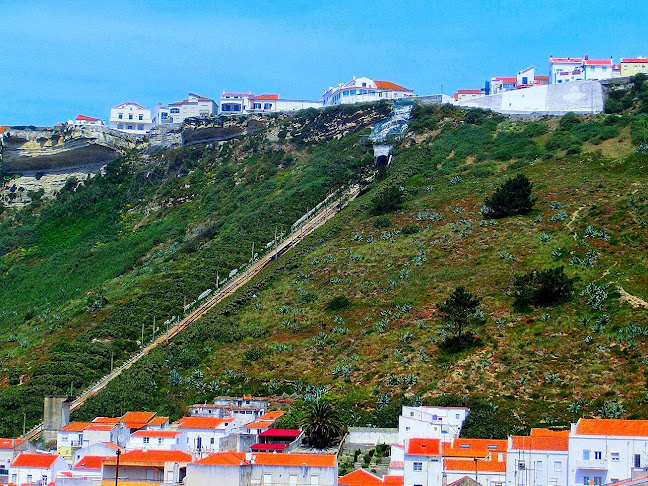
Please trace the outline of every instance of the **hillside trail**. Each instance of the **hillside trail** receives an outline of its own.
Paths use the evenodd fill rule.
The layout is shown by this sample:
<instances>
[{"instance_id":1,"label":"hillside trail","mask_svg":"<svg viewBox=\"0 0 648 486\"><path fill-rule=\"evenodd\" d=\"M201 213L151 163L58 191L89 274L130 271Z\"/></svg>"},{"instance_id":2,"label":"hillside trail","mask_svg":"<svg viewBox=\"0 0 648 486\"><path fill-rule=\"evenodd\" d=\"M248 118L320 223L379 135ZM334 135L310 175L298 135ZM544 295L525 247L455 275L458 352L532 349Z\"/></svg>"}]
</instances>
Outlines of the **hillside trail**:
<instances>
[{"instance_id":1,"label":"hillside trail","mask_svg":"<svg viewBox=\"0 0 648 486\"><path fill-rule=\"evenodd\" d=\"M301 242L304 238L323 225L360 194L361 190L360 185L356 184L341 192L340 196L331 200L325 200L325 204L307 220L303 221L284 239L273 249L269 251L246 269L231 280L214 294L167 331L163 333L124 363L106 375L83 392L72 402L70 410L74 411L78 409L89 399L102 391L111 381L115 379L158 346L165 343L199 319L217 305L251 280L275 259ZM41 422L20 437L30 440L38 438L43 431Z\"/></svg>"},{"instance_id":2,"label":"hillside trail","mask_svg":"<svg viewBox=\"0 0 648 486\"><path fill-rule=\"evenodd\" d=\"M587 206L581 206L573 213L571 218L569 222L568 222L566 226L568 230L573 232L573 224L580 213ZM573 236L575 240L576 238L577 240L577 235L575 232Z\"/></svg>"},{"instance_id":3,"label":"hillside trail","mask_svg":"<svg viewBox=\"0 0 648 486\"><path fill-rule=\"evenodd\" d=\"M621 285L617 284L618 290L622 297L621 298L629 303L632 307L636 308L643 307L648 309L648 302L642 299L627 292Z\"/></svg>"}]
</instances>

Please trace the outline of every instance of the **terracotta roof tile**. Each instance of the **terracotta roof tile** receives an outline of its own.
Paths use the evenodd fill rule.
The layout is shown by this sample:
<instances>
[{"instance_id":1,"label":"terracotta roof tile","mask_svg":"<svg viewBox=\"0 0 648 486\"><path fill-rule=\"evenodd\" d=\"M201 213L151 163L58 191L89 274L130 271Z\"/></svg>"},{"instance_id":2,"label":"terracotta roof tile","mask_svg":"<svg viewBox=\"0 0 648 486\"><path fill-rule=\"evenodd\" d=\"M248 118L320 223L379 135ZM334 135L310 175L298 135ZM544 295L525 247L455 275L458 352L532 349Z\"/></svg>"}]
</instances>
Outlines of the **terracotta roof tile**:
<instances>
[{"instance_id":1,"label":"terracotta roof tile","mask_svg":"<svg viewBox=\"0 0 648 486\"><path fill-rule=\"evenodd\" d=\"M162 464L167 462L188 463L192 462L192 456L186 452L174 450L132 450L121 454L120 459L120 464ZM103 462L106 464L116 464L116 457L109 457Z\"/></svg>"},{"instance_id":2,"label":"terracotta roof tile","mask_svg":"<svg viewBox=\"0 0 648 486\"><path fill-rule=\"evenodd\" d=\"M25 441L25 439L19 439L21 438L13 439L0 438L0 449L12 449L16 446L19 445Z\"/></svg>"},{"instance_id":3,"label":"terracotta roof tile","mask_svg":"<svg viewBox=\"0 0 648 486\"><path fill-rule=\"evenodd\" d=\"M577 424L576 429L576 434L581 435L623 436L635 436L648 437L648 420L632 420L610 419L580 419Z\"/></svg>"},{"instance_id":4,"label":"terracotta roof tile","mask_svg":"<svg viewBox=\"0 0 648 486\"><path fill-rule=\"evenodd\" d=\"M377 89L391 90L398 91L412 91L409 89L394 83L393 82L385 81L373 80L376 85Z\"/></svg>"},{"instance_id":5,"label":"terracotta roof tile","mask_svg":"<svg viewBox=\"0 0 648 486\"><path fill-rule=\"evenodd\" d=\"M284 414L285 416L285 412L280 410L276 410L278 411L271 411L259 417L258 420L275 420L281 418Z\"/></svg>"},{"instance_id":6,"label":"terracotta roof tile","mask_svg":"<svg viewBox=\"0 0 648 486\"><path fill-rule=\"evenodd\" d=\"M475 460L465 459L444 459L444 468L449 471L467 471L474 472L476 468L478 472L499 472L506 473L506 463L502 461L478 461L475 467Z\"/></svg>"},{"instance_id":7,"label":"terracotta roof tile","mask_svg":"<svg viewBox=\"0 0 648 486\"><path fill-rule=\"evenodd\" d=\"M229 423L233 421L233 417L225 418L191 416L193 417L184 417L177 422L177 429L213 429L218 427L224 424Z\"/></svg>"},{"instance_id":8,"label":"terracotta roof tile","mask_svg":"<svg viewBox=\"0 0 648 486\"><path fill-rule=\"evenodd\" d=\"M568 451L568 436L512 436L512 449L521 450L534 450L557 451Z\"/></svg>"},{"instance_id":9,"label":"terracotta roof tile","mask_svg":"<svg viewBox=\"0 0 648 486\"><path fill-rule=\"evenodd\" d=\"M109 456L85 456L77 462L73 467L73 469L92 470L101 470L103 461Z\"/></svg>"},{"instance_id":10,"label":"terracotta roof tile","mask_svg":"<svg viewBox=\"0 0 648 486\"><path fill-rule=\"evenodd\" d=\"M441 443L440 439L431 439L417 438L413 438L409 440L407 446L406 453L412 455L423 455L427 456L432 455L441 455Z\"/></svg>"},{"instance_id":11,"label":"terracotta roof tile","mask_svg":"<svg viewBox=\"0 0 648 486\"><path fill-rule=\"evenodd\" d=\"M296 429L269 429L259 434L260 437L265 437L286 438L294 438L298 437L302 430Z\"/></svg>"},{"instance_id":12,"label":"terracotta roof tile","mask_svg":"<svg viewBox=\"0 0 648 486\"><path fill-rule=\"evenodd\" d=\"M182 433L178 431L164 430L140 430L131 435L134 437L146 437L171 438L176 437Z\"/></svg>"},{"instance_id":13,"label":"terracotta roof tile","mask_svg":"<svg viewBox=\"0 0 648 486\"><path fill-rule=\"evenodd\" d=\"M619 61L622 63L648 63L648 58L623 58Z\"/></svg>"},{"instance_id":14,"label":"terracotta roof tile","mask_svg":"<svg viewBox=\"0 0 648 486\"><path fill-rule=\"evenodd\" d=\"M570 430L554 430L543 428L532 428L530 434L532 436L555 437L568 437L570 433Z\"/></svg>"},{"instance_id":15,"label":"terracotta roof tile","mask_svg":"<svg viewBox=\"0 0 648 486\"><path fill-rule=\"evenodd\" d=\"M278 100L280 95L276 94L260 94L262 95L257 95L252 97L251 99L258 100Z\"/></svg>"},{"instance_id":16,"label":"terracotta roof tile","mask_svg":"<svg viewBox=\"0 0 648 486\"><path fill-rule=\"evenodd\" d=\"M161 416L157 416L153 418L153 419L149 421L147 425L156 426L160 426L167 422L169 419L169 417Z\"/></svg>"},{"instance_id":17,"label":"terracotta roof tile","mask_svg":"<svg viewBox=\"0 0 648 486\"><path fill-rule=\"evenodd\" d=\"M227 452L222 452L211 455L196 461L192 464L201 465L209 465L232 466L237 466L245 461L246 454L232 451Z\"/></svg>"},{"instance_id":18,"label":"terracotta roof tile","mask_svg":"<svg viewBox=\"0 0 648 486\"><path fill-rule=\"evenodd\" d=\"M55 454L20 453L11 464L11 467L22 467L45 468L50 468L60 456Z\"/></svg>"},{"instance_id":19,"label":"terracotta roof tile","mask_svg":"<svg viewBox=\"0 0 648 486\"><path fill-rule=\"evenodd\" d=\"M101 424L116 424L120 422L120 418L114 417L96 417L92 422L96 424L100 423Z\"/></svg>"},{"instance_id":20,"label":"terracotta roof tile","mask_svg":"<svg viewBox=\"0 0 648 486\"><path fill-rule=\"evenodd\" d=\"M273 425L274 421L268 420L259 420L252 422L245 425L244 428L250 429L253 428L267 428Z\"/></svg>"},{"instance_id":21,"label":"terracotta roof tile","mask_svg":"<svg viewBox=\"0 0 648 486\"><path fill-rule=\"evenodd\" d=\"M393 486L402 486L404 483L404 477L402 476L392 475L388 475L383 477L383 484Z\"/></svg>"},{"instance_id":22,"label":"terracotta roof tile","mask_svg":"<svg viewBox=\"0 0 648 486\"><path fill-rule=\"evenodd\" d=\"M86 428L91 425L91 422L70 422L69 424L65 426L60 429L59 430L63 432L78 432L82 431Z\"/></svg>"},{"instance_id":23,"label":"terracotta roof tile","mask_svg":"<svg viewBox=\"0 0 648 486\"><path fill-rule=\"evenodd\" d=\"M383 484L383 481L378 477L362 469L358 469L350 473L338 478L338 484L346 486L361 486L377 484Z\"/></svg>"}]
</instances>

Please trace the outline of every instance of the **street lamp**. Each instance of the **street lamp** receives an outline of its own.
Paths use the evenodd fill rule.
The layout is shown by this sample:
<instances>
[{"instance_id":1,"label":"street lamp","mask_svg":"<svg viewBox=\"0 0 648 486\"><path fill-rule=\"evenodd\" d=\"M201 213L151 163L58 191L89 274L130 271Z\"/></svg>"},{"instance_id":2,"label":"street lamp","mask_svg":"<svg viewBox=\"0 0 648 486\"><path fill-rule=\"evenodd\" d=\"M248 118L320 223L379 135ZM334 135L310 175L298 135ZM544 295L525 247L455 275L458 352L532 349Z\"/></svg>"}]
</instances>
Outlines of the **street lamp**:
<instances>
[{"instance_id":1,"label":"street lamp","mask_svg":"<svg viewBox=\"0 0 648 486\"><path fill-rule=\"evenodd\" d=\"M117 449L116 454L117 458L116 465L115 484L115 486L119 485L118 484L118 480L119 464L119 460L121 452L121 450L119 449Z\"/></svg>"}]
</instances>

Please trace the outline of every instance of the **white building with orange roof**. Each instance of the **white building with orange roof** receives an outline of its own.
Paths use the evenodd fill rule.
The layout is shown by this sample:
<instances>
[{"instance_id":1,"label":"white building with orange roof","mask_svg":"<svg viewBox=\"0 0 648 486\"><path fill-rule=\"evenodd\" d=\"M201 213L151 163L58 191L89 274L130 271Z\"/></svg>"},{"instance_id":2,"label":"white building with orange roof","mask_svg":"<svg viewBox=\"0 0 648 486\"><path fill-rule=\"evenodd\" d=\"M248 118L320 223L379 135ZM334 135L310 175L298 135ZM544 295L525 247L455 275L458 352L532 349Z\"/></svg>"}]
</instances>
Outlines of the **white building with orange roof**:
<instances>
[{"instance_id":1,"label":"white building with orange roof","mask_svg":"<svg viewBox=\"0 0 648 486\"><path fill-rule=\"evenodd\" d=\"M164 430L169 428L169 417L163 416L156 416L147 423L144 427L144 429L149 430Z\"/></svg>"},{"instance_id":2,"label":"white building with orange roof","mask_svg":"<svg viewBox=\"0 0 648 486\"><path fill-rule=\"evenodd\" d=\"M590 59L586 55L583 61L583 72L585 80L604 80L613 78L613 62L611 58L605 59Z\"/></svg>"},{"instance_id":3,"label":"white building with orange roof","mask_svg":"<svg viewBox=\"0 0 648 486\"><path fill-rule=\"evenodd\" d=\"M75 451L85 445L83 441L85 428L92 424L90 422L71 422L57 431L56 440L57 453L63 456L68 460L72 460Z\"/></svg>"},{"instance_id":4,"label":"white building with orange roof","mask_svg":"<svg viewBox=\"0 0 648 486\"><path fill-rule=\"evenodd\" d=\"M279 486L307 485L314 486L337 486L337 456L332 454L285 454L222 452L217 453L196 461L187 466L186 486L219 486L223 485L242 486L253 484Z\"/></svg>"},{"instance_id":5,"label":"white building with orange roof","mask_svg":"<svg viewBox=\"0 0 648 486\"><path fill-rule=\"evenodd\" d=\"M504 486L506 479L506 462L495 459L467 458L462 458L444 459L444 480L448 484L459 480L467 476L473 479L482 486Z\"/></svg>"},{"instance_id":6,"label":"white building with orange roof","mask_svg":"<svg viewBox=\"0 0 648 486\"><path fill-rule=\"evenodd\" d=\"M132 433L147 426L156 416L156 412L138 411L129 411L120 418L119 421L120 423L124 424L129 433Z\"/></svg>"},{"instance_id":7,"label":"white building with orange roof","mask_svg":"<svg viewBox=\"0 0 648 486\"><path fill-rule=\"evenodd\" d=\"M79 449L75 452L74 457L71 463L75 463L79 461L84 457L89 456L101 456L103 457L114 456L119 449L120 452L123 448L111 442L99 442Z\"/></svg>"},{"instance_id":8,"label":"white building with orange roof","mask_svg":"<svg viewBox=\"0 0 648 486\"><path fill-rule=\"evenodd\" d=\"M19 485L27 484L32 485L36 484L47 485L54 480L59 473L70 469L68 464L63 457L57 454L49 454L27 453L25 452L18 455L11 464L9 471L10 482Z\"/></svg>"},{"instance_id":9,"label":"white building with orange roof","mask_svg":"<svg viewBox=\"0 0 648 486\"><path fill-rule=\"evenodd\" d=\"M407 439L414 438L439 438L444 441L448 442L455 438L459 437L463 424L469 414L469 409L464 407L407 406L403 406L401 414L399 418L399 443L404 444Z\"/></svg>"},{"instance_id":10,"label":"white building with orange roof","mask_svg":"<svg viewBox=\"0 0 648 486\"><path fill-rule=\"evenodd\" d=\"M235 429L236 425L233 417L224 418L192 416L193 417L184 417L176 422L176 430L186 433L187 451L192 454L198 454L220 452L220 441Z\"/></svg>"},{"instance_id":11,"label":"white building with orange roof","mask_svg":"<svg viewBox=\"0 0 648 486\"><path fill-rule=\"evenodd\" d=\"M123 447L126 443L128 441L129 435L126 425L120 422L113 423L103 422L91 422L83 431L82 446L86 447L94 444L108 442L116 444Z\"/></svg>"},{"instance_id":12,"label":"white building with orange roof","mask_svg":"<svg viewBox=\"0 0 648 486\"><path fill-rule=\"evenodd\" d=\"M566 486L569 460L568 446L569 438L569 431L554 431L546 429L532 429L530 436L512 436L508 438L507 457L507 471L506 482L507 486L526 486L545 485Z\"/></svg>"},{"instance_id":13,"label":"white building with orange roof","mask_svg":"<svg viewBox=\"0 0 648 486\"><path fill-rule=\"evenodd\" d=\"M105 122L103 120L85 115L80 114L73 120L68 120L66 125L79 126L105 126Z\"/></svg>"},{"instance_id":14,"label":"white building with orange roof","mask_svg":"<svg viewBox=\"0 0 648 486\"><path fill-rule=\"evenodd\" d=\"M187 436L186 431L180 430L139 430L131 435L130 439L126 445L126 450L142 449L163 450L176 450L187 451Z\"/></svg>"},{"instance_id":15,"label":"white building with orange roof","mask_svg":"<svg viewBox=\"0 0 648 486\"><path fill-rule=\"evenodd\" d=\"M406 441L404 455L404 486L437 486L442 484L443 473L442 442L439 438L411 438Z\"/></svg>"},{"instance_id":16,"label":"white building with orange roof","mask_svg":"<svg viewBox=\"0 0 648 486\"><path fill-rule=\"evenodd\" d=\"M402 486L404 482L403 476L399 476L387 475L382 477L382 478L362 469L358 469L348 474L338 478L338 485L343 486L368 486L379 485Z\"/></svg>"},{"instance_id":17,"label":"white building with orange roof","mask_svg":"<svg viewBox=\"0 0 648 486\"><path fill-rule=\"evenodd\" d=\"M648 74L648 57L638 56L634 58L621 58L620 62L619 71L619 76L632 76L641 73Z\"/></svg>"},{"instance_id":18,"label":"white building with orange roof","mask_svg":"<svg viewBox=\"0 0 648 486\"><path fill-rule=\"evenodd\" d=\"M270 93L255 95L253 93L231 92L223 91L220 101L220 115L246 115L254 113L260 114L283 113L295 112L299 110L311 108L320 108L323 106L322 101L312 100L286 99L281 98L279 94Z\"/></svg>"},{"instance_id":19,"label":"white building with orange roof","mask_svg":"<svg viewBox=\"0 0 648 486\"><path fill-rule=\"evenodd\" d=\"M341 83L334 87L330 87L323 92L322 98L322 102L325 107L335 105L374 102L384 100L393 100L415 96L414 91L397 84L390 81L381 81L366 77L354 77L348 83Z\"/></svg>"},{"instance_id":20,"label":"white building with orange roof","mask_svg":"<svg viewBox=\"0 0 648 486\"><path fill-rule=\"evenodd\" d=\"M184 123L184 119L198 117L202 118L218 115L218 106L214 100L194 93L188 93L187 98L167 105L158 104L154 107L153 114L153 126L176 124L177 125Z\"/></svg>"},{"instance_id":21,"label":"white building with orange roof","mask_svg":"<svg viewBox=\"0 0 648 486\"><path fill-rule=\"evenodd\" d=\"M183 451L165 450L135 450L122 453L119 459L119 484L133 486L171 486L184 483L187 465L192 461L191 455ZM102 486L111 486L115 484L117 461L117 457L111 457L103 461L102 476Z\"/></svg>"},{"instance_id":22,"label":"white building with orange roof","mask_svg":"<svg viewBox=\"0 0 648 486\"><path fill-rule=\"evenodd\" d=\"M580 419L576 424L572 424L569 440L569 462L568 485L572 486L587 484L606 484L640 476L645 476L648 472L648 420L592 419Z\"/></svg>"},{"instance_id":23,"label":"white building with orange roof","mask_svg":"<svg viewBox=\"0 0 648 486\"><path fill-rule=\"evenodd\" d=\"M18 438L16 439L0 438L0 483L4 483L8 482L9 466L16 456L21 452L36 452L34 446L27 440Z\"/></svg>"}]
</instances>

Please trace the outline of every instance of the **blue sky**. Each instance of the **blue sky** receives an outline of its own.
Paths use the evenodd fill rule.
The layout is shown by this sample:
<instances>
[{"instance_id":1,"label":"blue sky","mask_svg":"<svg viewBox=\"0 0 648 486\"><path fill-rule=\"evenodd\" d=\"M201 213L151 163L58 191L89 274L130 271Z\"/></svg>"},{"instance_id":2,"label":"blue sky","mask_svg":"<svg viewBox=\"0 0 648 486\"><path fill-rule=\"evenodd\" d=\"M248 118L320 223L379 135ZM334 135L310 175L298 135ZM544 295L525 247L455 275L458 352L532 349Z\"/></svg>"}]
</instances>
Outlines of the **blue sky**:
<instances>
[{"instance_id":1,"label":"blue sky","mask_svg":"<svg viewBox=\"0 0 648 486\"><path fill-rule=\"evenodd\" d=\"M426 95L444 90L447 95L459 88L481 87L491 75L513 75L520 69L534 64L541 75L548 72L548 55L562 56L619 57L648 56L648 3L644 0L517 0L420 0L373 0L368 2L279 0L221 1L180 0L130 1L0 0L0 125L51 125L82 113L107 119L110 107L124 101L135 101L149 107L182 99L191 91L218 100L223 88L232 91L276 92L285 98L318 99L325 87L349 80L353 75L393 81Z\"/></svg>"}]
</instances>

